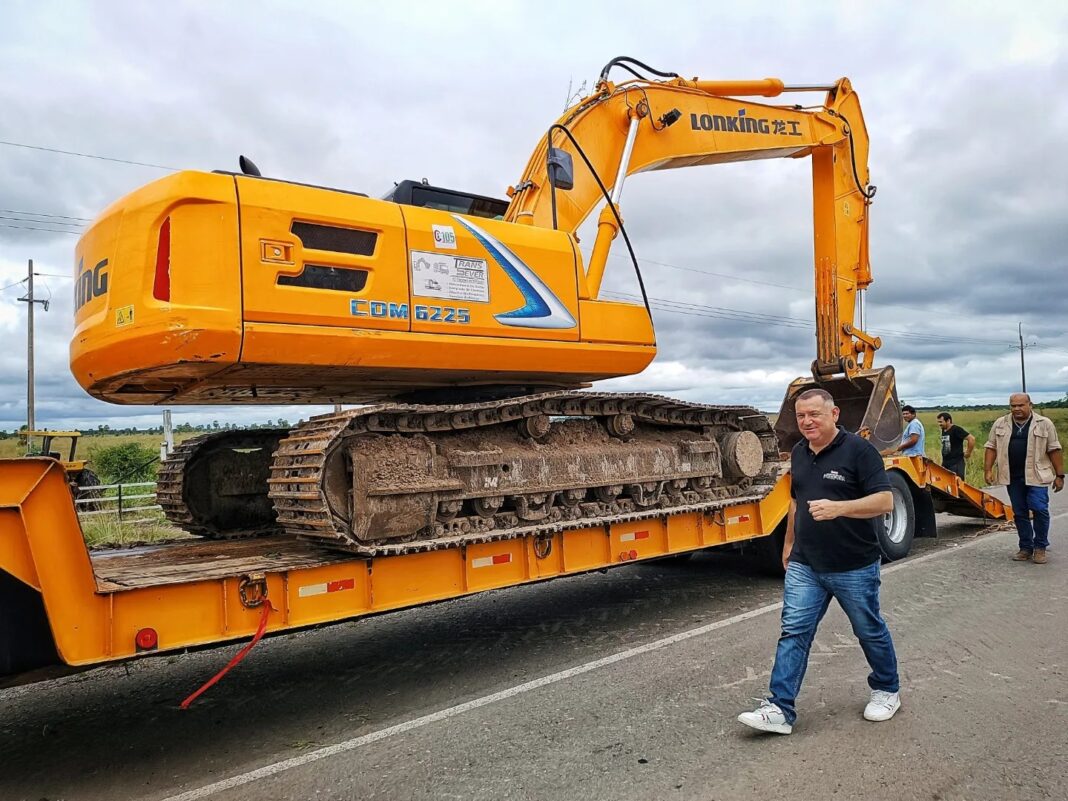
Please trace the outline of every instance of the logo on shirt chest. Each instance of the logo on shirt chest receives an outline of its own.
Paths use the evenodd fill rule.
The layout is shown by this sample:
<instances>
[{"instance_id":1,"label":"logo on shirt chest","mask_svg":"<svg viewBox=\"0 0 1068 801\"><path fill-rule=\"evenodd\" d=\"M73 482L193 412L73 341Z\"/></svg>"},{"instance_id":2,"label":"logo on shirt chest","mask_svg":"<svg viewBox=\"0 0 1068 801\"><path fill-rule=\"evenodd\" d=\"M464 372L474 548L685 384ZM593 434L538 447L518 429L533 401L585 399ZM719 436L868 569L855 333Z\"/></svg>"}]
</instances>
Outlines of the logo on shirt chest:
<instances>
[{"instance_id":1,"label":"logo on shirt chest","mask_svg":"<svg viewBox=\"0 0 1068 801\"><path fill-rule=\"evenodd\" d=\"M833 469L823 475L824 480L829 480L842 482L846 482L847 478L836 470Z\"/></svg>"}]
</instances>

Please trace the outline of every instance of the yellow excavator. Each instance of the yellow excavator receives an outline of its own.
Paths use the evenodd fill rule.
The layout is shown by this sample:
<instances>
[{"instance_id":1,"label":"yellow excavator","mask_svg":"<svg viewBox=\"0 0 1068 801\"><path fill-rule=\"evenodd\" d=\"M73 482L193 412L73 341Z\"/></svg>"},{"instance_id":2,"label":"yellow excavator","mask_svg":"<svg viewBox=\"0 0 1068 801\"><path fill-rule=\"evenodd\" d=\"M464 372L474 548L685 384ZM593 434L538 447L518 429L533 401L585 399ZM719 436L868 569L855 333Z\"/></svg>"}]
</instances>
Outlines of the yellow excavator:
<instances>
[{"instance_id":1,"label":"yellow excavator","mask_svg":"<svg viewBox=\"0 0 1068 801\"><path fill-rule=\"evenodd\" d=\"M327 403L363 405L283 429L222 432L185 442L160 470L159 499L171 521L207 538L245 536L279 529L360 555L403 553L723 506L767 493L778 471L780 452L797 440L792 399L808 386L822 386L840 402L843 424L883 446L899 438L901 426L892 368L874 369L872 359L881 342L864 331L864 293L870 281L868 140L858 99L847 79L824 85L787 86L780 80L708 81L661 72L626 56L606 64L592 93L567 110L542 136L507 201L411 181L399 182L384 198L264 177L242 156L240 173L184 171L154 182L112 204L94 221L77 246L72 371L89 394L114 403L187 404ZM817 345L811 376L790 385L776 431L756 408L685 403L660 396L586 391L592 381L642 372L657 353L649 305L601 298L601 285L612 243L622 233L645 291L624 227L620 200L625 181L632 173L757 159L812 158ZM822 105L811 109L752 100L814 90L826 93ZM575 233L598 204L597 234L586 266ZM618 83L610 79L614 69L632 76Z\"/></svg>"}]
</instances>

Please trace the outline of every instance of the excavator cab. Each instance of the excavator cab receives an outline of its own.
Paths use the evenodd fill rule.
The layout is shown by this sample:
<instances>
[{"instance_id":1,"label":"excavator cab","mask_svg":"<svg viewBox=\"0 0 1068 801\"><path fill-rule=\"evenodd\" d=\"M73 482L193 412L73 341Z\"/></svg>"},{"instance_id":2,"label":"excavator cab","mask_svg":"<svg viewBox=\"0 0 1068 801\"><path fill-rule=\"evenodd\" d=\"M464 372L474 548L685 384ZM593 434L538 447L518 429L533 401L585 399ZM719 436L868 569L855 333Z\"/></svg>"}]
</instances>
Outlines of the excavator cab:
<instances>
[{"instance_id":1,"label":"excavator cab","mask_svg":"<svg viewBox=\"0 0 1068 801\"><path fill-rule=\"evenodd\" d=\"M851 377L839 376L816 379L803 377L795 380L789 386L777 418L775 429L781 451L789 452L802 437L797 425L794 409L798 397L809 389L823 389L830 393L840 411L839 424L848 431L860 434L881 450L899 443L903 430L901 408L896 389L896 377L892 365L878 369L860 370Z\"/></svg>"}]
</instances>

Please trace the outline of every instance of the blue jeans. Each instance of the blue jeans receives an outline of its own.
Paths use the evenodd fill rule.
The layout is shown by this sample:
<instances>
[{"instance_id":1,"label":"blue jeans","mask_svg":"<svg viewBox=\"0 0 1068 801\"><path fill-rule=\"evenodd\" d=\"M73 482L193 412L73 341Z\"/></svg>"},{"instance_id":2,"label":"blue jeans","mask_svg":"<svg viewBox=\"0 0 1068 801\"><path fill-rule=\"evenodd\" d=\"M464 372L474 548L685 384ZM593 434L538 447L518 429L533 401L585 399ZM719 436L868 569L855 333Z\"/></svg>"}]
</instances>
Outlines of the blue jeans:
<instances>
[{"instance_id":1,"label":"blue jeans","mask_svg":"<svg viewBox=\"0 0 1068 801\"><path fill-rule=\"evenodd\" d=\"M1048 488L1044 486L1027 486L1021 478L1009 482L1008 491L1014 515L1014 521L1019 535L1019 546L1021 550L1032 551L1037 548L1044 549L1049 545L1048 535L1050 526L1049 499ZM1029 513L1033 514L1033 522L1030 518Z\"/></svg>"},{"instance_id":2,"label":"blue jeans","mask_svg":"<svg viewBox=\"0 0 1068 801\"><path fill-rule=\"evenodd\" d=\"M868 678L868 685L874 690L899 692L899 682L896 655L889 630L879 611L880 562L856 570L832 573L817 573L805 564L790 562L786 572L781 631L770 681L770 700L782 710L787 721L792 724L796 718L795 702L806 670L811 646L819 623L826 612L832 597L836 598L849 619L872 671Z\"/></svg>"}]
</instances>

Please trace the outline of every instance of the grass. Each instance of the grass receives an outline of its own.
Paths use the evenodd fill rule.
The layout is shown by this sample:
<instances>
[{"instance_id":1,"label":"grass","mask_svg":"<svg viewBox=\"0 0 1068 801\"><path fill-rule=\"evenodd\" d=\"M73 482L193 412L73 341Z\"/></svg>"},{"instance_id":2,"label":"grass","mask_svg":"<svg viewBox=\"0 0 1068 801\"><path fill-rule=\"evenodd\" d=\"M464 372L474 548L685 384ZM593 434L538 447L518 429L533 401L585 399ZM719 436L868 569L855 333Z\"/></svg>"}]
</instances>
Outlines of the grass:
<instances>
[{"instance_id":1,"label":"grass","mask_svg":"<svg viewBox=\"0 0 1068 801\"><path fill-rule=\"evenodd\" d=\"M83 519L82 524L83 535L88 547L92 548L103 547L127 546L156 543L181 539L191 539L195 536L172 526L160 515L150 523L133 523L124 521L120 523L115 516L98 515Z\"/></svg>"},{"instance_id":2,"label":"grass","mask_svg":"<svg viewBox=\"0 0 1068 801\"><path fill-rule=\"evenodd\" d=\"M961 426L975 437L976 441L972 457L966 463L966 481L970 484L981 487L985 485L983 470L983 452L993 421L1009 412L1008 408L999 410L944 410L952 415L954 423ZM941 430L937 423L937 411L919 412L918 417L926 432L925 448L927 457L936 463L941 464ZM1068 409L1057 408L1037 411L1038 413L1050 418L1056 426L1061 444L1068 447Z\"/></svg>"},{"instance_id":3,"label":"grass","mask_svg":"<svg viewBox=\"0 0 1068 801\"><path fill-rule=\"evenodd\" d=\"M84 539L90 548L106 546L127 546L188 538L192 536L168 523L160 512L131 512L131 518L152 521L143 523L119 522L116 515L90 515L82 519L82 528ZM114 435L86 434L79 438L77 458L89 458L92 469L92 455L97 449L135 442L147 448L158 449L162 438L161 434L142 434ZM0 440L0 458L13 458L25 455L25 446L19 444L17 437ZM69 452L69 440L61 440L57 444L64 458ZM201 432L190 434L175 434L175 442L180 442ZM152 503L148 499L134 501L137 506ZM141 494L151 488L136 488L136 493ZM108 491L108 495L113 496L115 491Z\"/></svg>"},{"instance_id":4,"label":"grass","mask_svg":"<svg viewBox=\"0 0 1068 801\"><path fill-rule=\"evenodd\" d=\"M135 442L147 448L158 451L162 440L162 434L135 434L105 435L89 433L79 437L77 458L91 458L94 451L100 448L123 445L131 442ZM0 458L13 458L25 455L25 446L20 444L16 436L0 440ZM61 454L65 457L69 454L69 440L58 440L56 444ZM176 444L204 432L195 432L191 434L175 434ZM39 447L40 439L35 437L35 442Z\"/></svg>"}]
</instances>

